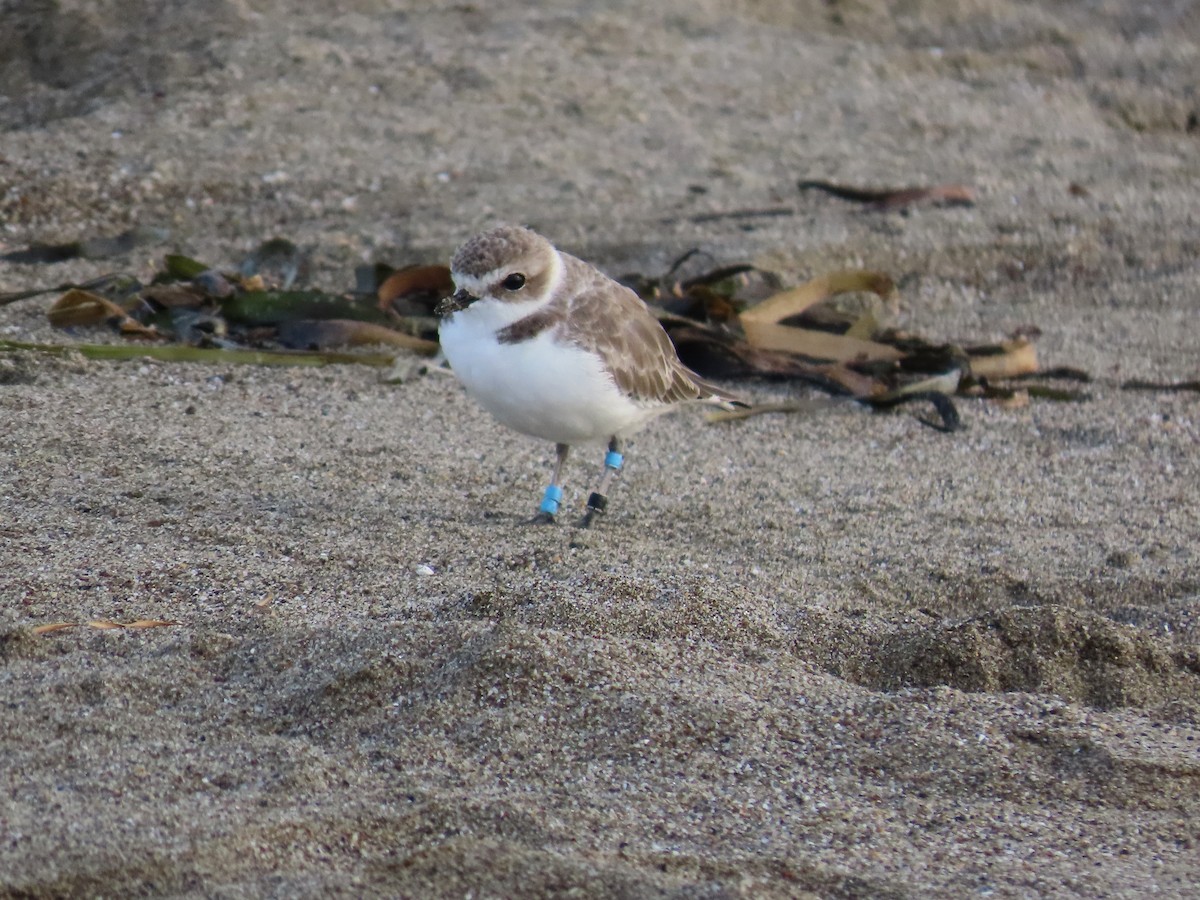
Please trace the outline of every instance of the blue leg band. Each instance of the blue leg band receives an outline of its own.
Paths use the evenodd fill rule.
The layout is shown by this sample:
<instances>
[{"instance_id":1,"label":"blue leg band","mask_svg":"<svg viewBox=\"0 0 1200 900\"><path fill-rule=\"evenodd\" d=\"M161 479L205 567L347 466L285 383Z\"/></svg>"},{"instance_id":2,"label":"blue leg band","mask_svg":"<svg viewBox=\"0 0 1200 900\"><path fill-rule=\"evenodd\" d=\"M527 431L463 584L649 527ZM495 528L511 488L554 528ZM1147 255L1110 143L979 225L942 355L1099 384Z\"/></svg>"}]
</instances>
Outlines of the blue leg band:
<instances>
[{"instance_id":1,"label":"blue leg band","mask_svg":"<svg viewBox=\"0 0 1200 900\"><path fill-rule=\"evenodd\" d=\"M618 452L610 450L606 454L604 462L605 467L618 471L622 468L623 462L623 455Z\"/></svg>"},{"instance_id":2,"label":"blue leg band","mask_svg":"<svg viewBox=\"0 0 1200 900\"><path fill-rule=\"evenodd\" d=\"M560 486L552 484L547 487L538 510L552 516L557 514L563 494L563 490Z\"/></svg>"}]
</instances>

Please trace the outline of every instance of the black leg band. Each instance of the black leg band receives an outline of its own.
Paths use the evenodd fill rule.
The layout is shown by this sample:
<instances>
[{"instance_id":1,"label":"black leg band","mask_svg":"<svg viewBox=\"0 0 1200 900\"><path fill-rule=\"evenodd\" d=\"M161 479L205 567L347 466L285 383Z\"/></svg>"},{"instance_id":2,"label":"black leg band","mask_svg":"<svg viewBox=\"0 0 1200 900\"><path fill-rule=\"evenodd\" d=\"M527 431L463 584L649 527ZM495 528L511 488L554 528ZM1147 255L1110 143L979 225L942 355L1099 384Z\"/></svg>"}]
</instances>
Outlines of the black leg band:
<instances>
[{"instance_id":1,"label":"black leg band","mask_svg":"<svg viewBox=\"0 0 1200 900\"><path fill-rule=\"evenodd\" d=\"M587 504L588 508L597 512L603 512L607 505L607 497L596 492L590 494Z\"/></svg>"}]
</instances>

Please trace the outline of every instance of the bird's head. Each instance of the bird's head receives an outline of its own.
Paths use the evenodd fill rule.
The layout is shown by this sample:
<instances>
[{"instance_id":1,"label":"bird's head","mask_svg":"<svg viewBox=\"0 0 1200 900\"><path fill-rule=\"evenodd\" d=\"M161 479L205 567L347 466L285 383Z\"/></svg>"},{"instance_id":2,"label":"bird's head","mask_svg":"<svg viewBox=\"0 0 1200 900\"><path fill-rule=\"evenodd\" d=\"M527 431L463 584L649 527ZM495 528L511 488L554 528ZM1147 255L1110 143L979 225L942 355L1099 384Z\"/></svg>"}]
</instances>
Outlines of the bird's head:
<instances>
[{"instance_id":1,"label":"bird's head","mask_svg":"<svg viewBox=\"0 0 1200 900\"><path fill-rule=\"evenodd\" d=\"M547 239L528 229L519 226L501 225L471 238L458 249L451 262L451 273L457 292L438 303L436 314L444 317L480 301L535 307L549 299L562 276L563 264L559 253Z\"/></svg>"}]
</instances>

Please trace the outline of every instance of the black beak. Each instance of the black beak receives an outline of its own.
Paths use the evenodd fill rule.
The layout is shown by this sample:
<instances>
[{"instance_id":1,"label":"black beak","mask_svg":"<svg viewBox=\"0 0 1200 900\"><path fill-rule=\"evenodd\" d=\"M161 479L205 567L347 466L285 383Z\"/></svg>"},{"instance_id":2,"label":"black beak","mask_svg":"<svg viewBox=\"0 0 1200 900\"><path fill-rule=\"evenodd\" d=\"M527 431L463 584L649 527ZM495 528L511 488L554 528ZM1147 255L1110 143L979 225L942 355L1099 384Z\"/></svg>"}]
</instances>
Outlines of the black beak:
<instances>
[{"instance_id":1,"label":"black beak","mask_svg":"<svg viewBox=\"0 0 1200 900\"><path fill-rule=\"evenodd\" d=\"M441 300L435 308L435 316L444 317L466 308L479 298L464 290L460 289L452 295Z\"/></svg>"}]
</instances>

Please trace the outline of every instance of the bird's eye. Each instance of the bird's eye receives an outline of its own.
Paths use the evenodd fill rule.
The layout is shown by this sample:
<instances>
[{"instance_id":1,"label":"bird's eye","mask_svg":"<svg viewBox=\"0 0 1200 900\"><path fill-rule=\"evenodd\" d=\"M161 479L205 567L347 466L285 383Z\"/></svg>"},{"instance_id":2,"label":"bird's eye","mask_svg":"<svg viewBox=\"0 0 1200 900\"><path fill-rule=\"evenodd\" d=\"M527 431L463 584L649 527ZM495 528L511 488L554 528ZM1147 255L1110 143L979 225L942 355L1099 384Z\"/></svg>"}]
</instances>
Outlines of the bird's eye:
<instances>
[{"instance_id":1,"label":"bird's eye","mask_svg":"<svg viewBox=\"0 0 1200 900\"><path fill-rule=\"evenodd\" d=\"M521 289L526 283L526 277L520 273L512 273L505 278L502 283L504 288L510 291L516 291Z\"/></svg>"}]
</instances>

